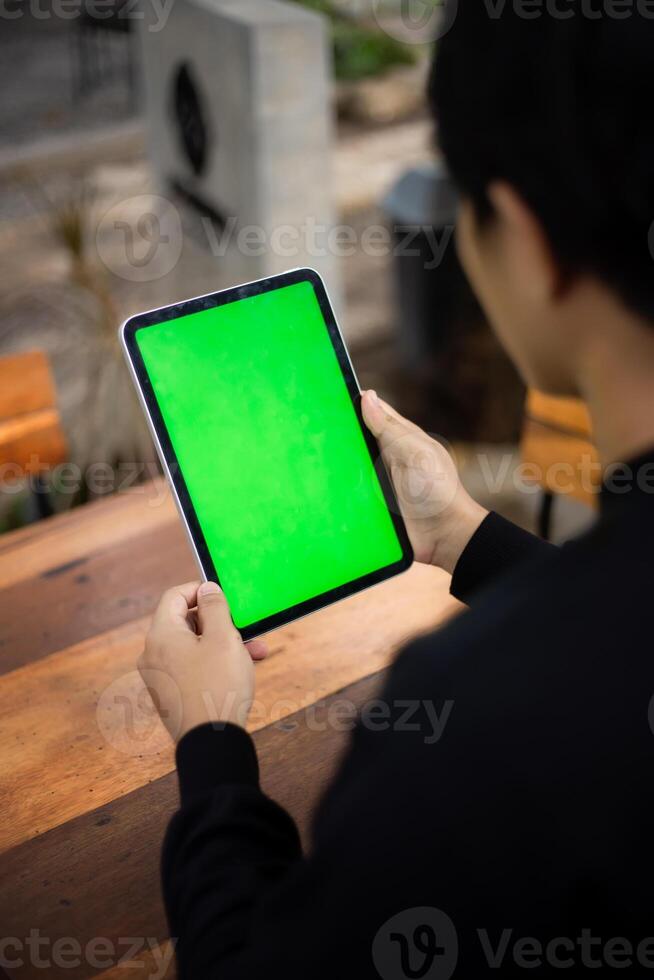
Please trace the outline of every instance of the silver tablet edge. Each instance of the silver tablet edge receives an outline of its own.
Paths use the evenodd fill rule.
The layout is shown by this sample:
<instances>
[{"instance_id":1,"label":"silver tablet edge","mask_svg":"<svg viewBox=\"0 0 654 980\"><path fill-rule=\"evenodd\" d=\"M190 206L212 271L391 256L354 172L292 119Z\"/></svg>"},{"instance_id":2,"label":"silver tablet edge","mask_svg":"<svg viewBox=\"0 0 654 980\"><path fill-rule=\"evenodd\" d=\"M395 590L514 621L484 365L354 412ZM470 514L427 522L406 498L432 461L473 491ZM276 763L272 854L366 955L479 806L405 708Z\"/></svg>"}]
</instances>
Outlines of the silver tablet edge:
<instances>
[{"instance_id":1,"label":"silver tablet edge","mask_svg":"<svg viewBox=\"0 0 654 980\"><path fill-rule=\"evenodd\" d=\"M208 293L134 314L126 319L119 328L119 340L134 385L138 394L139 400L144 411L163 471L171 491L187 537L203 581L208 581L208 576L200 558L160 442L125 340L125 327L134 317L157 312L182 303L217 295L235 288L246 287L285 276L291 272L309 271L320 279L330 304L335 324L359 393L361 395L361 387L346 344L326 285L320 273L310 267L303 266L291 269L277 275L264 277L250 282ZM300 621L314 614L316 610L297 616L293 616L283 623L278 624L270 630L259 633L253 639L278 630L291 623ZM344 600L338 598L325 603L321 608L327 608ZM375 585L368 585L350 595L358 595L371 589Z\"/></svg>"}]
</instances>

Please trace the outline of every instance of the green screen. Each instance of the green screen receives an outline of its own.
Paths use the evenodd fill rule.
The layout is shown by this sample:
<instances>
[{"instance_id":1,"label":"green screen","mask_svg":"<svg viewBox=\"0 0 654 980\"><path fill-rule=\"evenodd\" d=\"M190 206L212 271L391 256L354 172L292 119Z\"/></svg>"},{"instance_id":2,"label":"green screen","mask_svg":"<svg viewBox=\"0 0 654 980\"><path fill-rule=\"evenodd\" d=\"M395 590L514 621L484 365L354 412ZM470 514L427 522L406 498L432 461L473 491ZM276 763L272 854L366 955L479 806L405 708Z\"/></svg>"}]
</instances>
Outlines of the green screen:
<instances>
[{"instance_id":1,"label":"green screen","mask_svg":"<svg viewBox=\"0 0 654 980\"><path fill-rule=\"evenodd\" d=\"M304 281L136 331L136 339L210 553L237 627L242 628L402 559L402 551L312 284Z\"/></svg>"}]
</instances>

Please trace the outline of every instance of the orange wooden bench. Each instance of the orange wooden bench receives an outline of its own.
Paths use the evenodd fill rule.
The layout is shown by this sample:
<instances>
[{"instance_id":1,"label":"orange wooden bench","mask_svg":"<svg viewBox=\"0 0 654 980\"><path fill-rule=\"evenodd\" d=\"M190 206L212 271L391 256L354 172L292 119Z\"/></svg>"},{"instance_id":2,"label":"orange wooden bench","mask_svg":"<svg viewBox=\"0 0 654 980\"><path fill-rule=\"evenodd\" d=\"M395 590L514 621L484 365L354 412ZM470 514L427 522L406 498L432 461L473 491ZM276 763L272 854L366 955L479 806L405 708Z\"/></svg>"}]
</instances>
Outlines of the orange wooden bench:
<instances>
[{"instance_id":1,"label":"orange wooden bench","mask_svg":"<svg viewBox=\"0 0 654 980\"><path fill-rule=\"evenodd\" d=\"M527 396L521 443L521 458L531 471L529 475L542 487L544 494L538 529L543 537L549 537L553 502L556 495L566 495L595 507L601 480L601 471L596 450L592 441L591 421L586 404L576 399L552 397L531 389Z\"/></svg>"},{"instance_id":2,"label":"orange wooden bench","mask_svg":"<svg viewBox=\"0 0 654 980\"><path fill-rule=\"evenodd\" d=\"M0 357L0 483L21 482L27 478L37 482L45 472L66 460L68 453L67 445L56 406L56 392L47 356L41 350ZM41 513L47 512L45 493L36 493L37 504Z\"/></svg>"}]
</instances>

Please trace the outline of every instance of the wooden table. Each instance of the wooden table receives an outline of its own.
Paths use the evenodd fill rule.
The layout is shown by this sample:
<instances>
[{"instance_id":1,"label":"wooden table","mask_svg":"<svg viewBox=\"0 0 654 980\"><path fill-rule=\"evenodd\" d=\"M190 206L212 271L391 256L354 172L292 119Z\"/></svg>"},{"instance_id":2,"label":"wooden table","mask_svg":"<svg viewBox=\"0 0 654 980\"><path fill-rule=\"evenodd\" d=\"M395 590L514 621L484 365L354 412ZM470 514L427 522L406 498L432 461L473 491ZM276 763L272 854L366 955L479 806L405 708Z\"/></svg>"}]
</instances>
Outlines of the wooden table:
<instances>
[{"instance_id":1,"label":"wooden table","mask_svg":"<svg viewBox=\"0 0 654 980\"><path fill-rule=\"evenodd\" d=\"M162 835L178 801L172 748L134 668L152 611L163 589L198 575L165 484L156 482L0 538L0 719L2 820L0 824L0 938L15 938L18 944L0 946L7 977L81 979L100 975L105 980L173 976L174 969L163 970L167 928L160 896L158 863ZM418 565L402 576L271 634L271 657L258 667L257 708L251 720L266 790L293 813L305 837L311 812L342 750L354 710L374 695L391 657L411 636L432 629L456 609L445 573ZM130 965L117 967L117 960L126 957ZM138 936L139 950L126 941Z\"/></svg>"}]
</instances>

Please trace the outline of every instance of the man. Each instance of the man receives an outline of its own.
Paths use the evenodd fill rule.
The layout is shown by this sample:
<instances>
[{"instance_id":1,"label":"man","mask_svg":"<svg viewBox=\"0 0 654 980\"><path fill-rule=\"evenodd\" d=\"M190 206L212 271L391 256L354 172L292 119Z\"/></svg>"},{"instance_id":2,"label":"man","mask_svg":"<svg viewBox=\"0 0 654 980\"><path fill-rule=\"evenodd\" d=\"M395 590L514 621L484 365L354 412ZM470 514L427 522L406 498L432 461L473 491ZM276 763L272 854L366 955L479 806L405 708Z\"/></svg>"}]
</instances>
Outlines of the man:
<instances>
[{"instance_id":1,"label":"man","mask_svg":"<svg viewBox=\"0 0 654 980\"><path fill-rule=\"evenodd\" d=\"M462 1L450 32L440 41L430 89L443 150L462 194L457 243L467 274L499 336L527 383L552 394L582 396L589 406L606 479L597 526L559 551L479 508L462 489L442 448L367 391L362 401L366 422L379 439L397 487L417 559L453 571L452 591L472 605L470 611L400 654L382 696L391 709L407 699L455 702L443 736L435 745L420 732L376 732L359 725L342 768L318 811L311 850L303 855L292 819L260 792L254 744L241 726L254 690L252 661L265 653L260 643L244 648L218 587L193 583L166 594L154 619L141 667L165 706L167 674L181 692L183 713L177 757L182 801L163 850L164 891L182 977L437 977L524 974L615 967L642 974L654 966L652 811L654 804L654 739L647 715L654 688L650 616L654 546L654 193L654 133L641 95L651 88L654 20L644 4L614 9L591 3L536 7ZM414 469L441 475L418 505L403 490ZM201 692L209 692L225 726L210 726ZM198 636L189 624L197 602Z\"/></svg>"}]
</instances>

